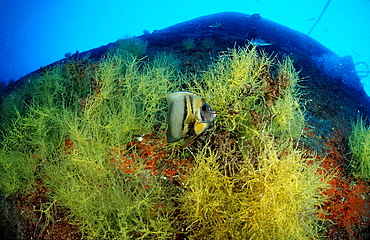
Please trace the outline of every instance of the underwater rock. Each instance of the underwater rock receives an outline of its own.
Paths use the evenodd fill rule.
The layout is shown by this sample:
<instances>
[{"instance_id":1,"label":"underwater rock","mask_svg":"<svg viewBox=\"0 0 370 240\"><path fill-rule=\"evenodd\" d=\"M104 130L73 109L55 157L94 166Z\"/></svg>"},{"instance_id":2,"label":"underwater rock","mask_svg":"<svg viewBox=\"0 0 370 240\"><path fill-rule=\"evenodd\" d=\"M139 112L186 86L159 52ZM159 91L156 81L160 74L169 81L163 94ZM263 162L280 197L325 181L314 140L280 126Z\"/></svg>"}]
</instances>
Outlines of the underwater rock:
<instances>
[{"instance_id":1,"label":"underwater rock","mask_svg":"<svg viewBox=\"0 0 370 240\"><path fill-rule=\"evenodd\" d=\"M148 43L147 48L145 48L147 57L141 61L150 61L164 52L168 52L174 55L174 60L176 56L176 62L178 58L180 67L179 68L186 74L190 72L202 72L208 64L217 62L217 59L212 58L220 55L229 48L248 45L253 39L259 39L269 44L259 44L258 48L253 48L256 57L259 55L260 50L263 50L268 57L270 55L278 60L283 60L288 56L292 61L288 60L283 61L286 62L289 61L289 66L291 67L291 61L299 72L300 82L298 84L303 87L299 89L300 99L303 101L299 103L291 100L294 104L286 104L274 113L267 108L275 107L268 104L266 106L267 112L271 114L267 118L262 116L263 121L271 121L273 119L277 125L288 121L285 120L287 117L280 117L280 120L276 117L286 109L299 110L300 104L305 110L305 119L308 123L304 130L307 133L303 135L299 142L305 145L305 148L320 155L326 159L333 160L330 162L328 160L328 169L335 169L338 172L348 170L344 168L348 163L348 153L346 150L349 133L351 129L351 122L353 122L359 114L369 116L369 98L362 88L358 78L351 57L340 57L318 42L306 35L268 20L259 15L242 14L242 13L218 13L209 15L174 25L154 32L152 34L144 34L136 39L143 40L142 43ZM74 122L76 127L70 127L69 123L66 125L68 128L78 129L83 125L88 126L92 124L96 124L97 128L104 130L95 134L95 129L84 132L82 135L79 131L71 131L75 135L74 137L77 141L70 140L70 134L60 133L62 137L57 137L56 139L63 140L55 143L55 147L62 154L60 159L70 159L71 163L65 163L61 167L62 171L51 171L49 167L49 174L56 174L44 179L59 179L59 182L64 184L74 182L68 179L73 179L77 175L78 181L76 181L80 185L88 189L93 189L94 194L99 193L93 201L89 203L92 208L82 208L82 209L94 209L93 212L102 212L104 214L105 210L96 211L96 208L105 206L115 206L117 210L109 211L108 214L97 219L105 219L107 215L109 219L115 219L109 216L114 216L117 213L117 216L122 216L126 214L126 209L117 204L119 201L112 197L114 195L118 196L117 199L123 199L125 207L127 201L125 199L136 199L138 196L144 196L148 204L144 204L147 207L142 212L146 215L152 215L146 213L154 210L153 216L172 215L166 210L166 204L162 204L162 199L165 199L169 192L163 190L164 185L155 185L154 177L160 172L156 167L156 160L171 159L171 168L164 167L161 162L160 168L164 169L164 178L157 178L161 180L158 184L169 178L181 179L177 177L178 172L172 169L183 169L178 167L178 165L172 165L175 162L181 158L172 158L173 155L168 153L164 144L159 138L153 137L154 135L139 135L138 139L136 135L134 139L125 138L129 144L121 146L122 138L118 135L113 134L122 130L132 123L131 119L144 119L141 117L126 117L124 114L120 115L118 113L127 113L126 102L135 103L136 101L129 102L133 95L139 99L142 96L138 94L127 95L126 98L121 98L126 95L122 93L126 90L122 86L134 86L137 79L142 79L137 86L144 86L140 88L134 87L132 89L149 89L150 87L157 87L157 84L160 82L163 86L161 94L156 94L162 96L168 92L169 81L173 79L167 75L161 78L135 78L135 77L129 79L135 79L129 82L123 82L125 79L120 77L122 68L106 68L101 64L94 65L94 68L105 71L97 71L99 74L96 75L93 82L89 77L85 78L86 75L82 79L75 75L70 75L70 78L49 77L47 79L53 83L59 83L62 79L68 83L66 86L69 86L71 80L81 80L78 86L86 86L87 84L95 94L84 96L84 98L76 98L72 102L76 104L76 99L78 99L78 105L75 110L82 114L79 107L85 108L88 103L98 103L90 105L96 107L96 109L103 109L104 106L107 111L99 110L99 116L91 119L90 115L85 118L76 118ZM233 204L230 204L228 193L233 191L239 196L240 191L235 191L238 187L243 186L244 189L245 183L243 179L243 182L239 178L232 179L225 182L224 180L230 176L225 176L230 174L238 168L238 161L235 161L235 155L239 154L239 158L242 154L236 150L237 148L236 134L227 128L218 130L218 134L209 135L215 137L210 139L214 141L213 149L221 149L216 151L217 154L227 153L225 159L225 166L230 166L224 174L220 175L219 166L216 164L216 155L211 158L206 157L209 153L201 150L201 153L206 152L204 155L197 160L200 167L197 167L200 178L205 184L198 184L197 179L194 181L201 188L209 182L208 179L215 179L215 186L226 185L226 188L221 188L220 194L213 194L212 186L210 193L218 204L220 199L226 203L224 206L231 206L231 212L237 210L237 215L240 216L238 207L235 209ZM116 45L117 42L81 53L77 52L68 57L36 71L23 78L7 89L3 94L9 93L15 88L25 82L34 83L31 76L41 74L56 64L63 65L64 63L66 68L70 65L88 56L90 61L94 64L107 55L111 47ZM277 165L283 166L282 162L286 164L288 161L280 161L290 155L294 161L299 160L303 165L298 164L296 170L289 163L283 172L287 172L289 177L292 174L305 172L302 169L306 167L302 154L293 154L296 151L295 143L288 146L292 147L290 151L292 154L287 154L286 146L281 146L281 149L276 153L275 141L282 138L280 134L274 139L266 141L262 157L257 158L271 161L274 158ZM335 179L341 179L335 189L332 191L334 200L338 199L337 196L344 196L338 205L334 208L333 205L329 205L328 209L336 209L333 215L338 213L342 213L345 208L343 202L346 199L346 202L353 201L352 214L356 214L357 219L363 220L362 216L366 216L366 222L368 222L368 215L361 215L359 218L358 206L367 206L365 200L365 193L370 192L366 189L351 198L347 193L352 193L354 188L359 184L347 188L339 195L337 190L343 189L344 184L347 184L347 180L340 174ZM145 174L138 174L135 181L144 183L145 185L134 188L134 191L122 191L121 186L123 189L130 189L131 185L125 185L129 181L124 179L132 179L131 176L127 178L126 175L119 175L118 179L115 174L117 173L110 170L105 172L103 165L101 164L101 159L106 159L108 165L113 165L123 171L122 174L131 174L136 171L134 160L148 160L142 169L137 169L146 173ZM277 88L280 88L279 79L275 78L276 72L282 72L282 76L289 75L290 70L281 71L283 66L278 64L267 67L264 75L256 80L266 80L266 82L271 80L271 85L277 84L276 88L268 88L268 93L274 92ZM183 137L183 122L185 123L187 118L183 114L185 111L181 111L169 116L173 125L177 130L169 136L172 138L171 142ZM54 115L58 123L55 129L59 128L59 122L70 122L70 112L66 112L63 104L63 111L66 115L59 120L59 114L39 114L44 112L38 110L38 106L31 108L32 115L29 116L41 115L49 129L50 123L49 116ZM248 97L252 92L261 93L259 87L264 85L259 82L257 88L241 82L242 85L238 85L238 90L243 89L244 91L235 95L237 100L227 102L230 105L240 100L241 97ZM205 107L203 113L208 113L208 117L212 118L201 120L200 112L198 112L198 132L196 126L195 133L200 133L210 124L215 116L213 112L205 103L200 106ZM73 189L70 193L75 195L65 195L74 197L65 197L65 203L74 207L79 204L74 204L79 201L74 199L74 197L81 197L81 202L86 202L84 197L92 195L87 191L88 194L81 194L81 191L76 192ZM241 112L255 116L258 108L257 102L265 102L260 100L266 95L261 94L261 98L255 98L253 105L244 105ZM236 71L238 74L246 68L244 62L246 65L256 59L259 59L253 63L257 63L251 67L251 69L258 69L260 63L264 61L257 57L254 58L242 58L242 64L238 64L239 66ZM283 179L274 165L272 168L267 169L265 176L271 176L270 182L275 186L283 186L284 183L276 185L275 181ZM30 137L18 137L14 139L23 139L30 143L27 144L44 143L45 135L37 135L39 138L32 139L34 136L31 131ZM152 107L142 109L150 109L157 105L161 98L145 98L150 99L143 104L144 101L138 101L140 104L131 104L132 108L144 106L150 102ZM93 145L89 137L81 147L81 151L77 151L80 139L85 139L85 136L105 136L106 139L95 141ZM60 95L54 84L49 84L47 89L38 91L43 94L53 93L59 101ZM229 78L213 77L218 75L210 75L210 78L213 79L212 86L218 86L216 92L225 93L220 91L223 89L223 85L216 85L217 83L222 83L220 79L226 79L228 81ZM91 168L90 159L89 159L89 165L84 165L85 161L74 161L76 157L85 156L88 158L95 157L95 167ZM25 120L24 128L28 130L29 126L38 125L38 118L29 117ZM109 79L113 87L104 88L106 92L102 93L98 80ZM220 119L229 113L229 116L236 116L241 113L234 110L232 107L223 112L224 116L220 114ZM145 194L137 194L139 189L146 191L149 189L152 193L154 190L159 190L154 195L147 198ZM43 159L42 155L33 154L30 157L37 165ZM35 204L26 205L27 209L33 209L31 213L39 212L40 214L45 214L45 208L41 208L41 211L35 211ZM221 102L227 94L219 94L218 101L215 100L216 98L210 98L210 103ZM254 181L262 184L263 187L251 187L250 189L267 188L265 182L267 178L263 177L261 181ZM184 38L192 42L191 48L184 51ZM130 222L134 222L136 226L137 212L135 209L140 209L135 207L133 212L128 214L134 216ZM109 147L100 147L101 142L108 142L108 139L115 139L119 144L109 140ZM121 106L119 103L123 102L122 107L125 111L110 111L112 107ZM284 83L286 86L293 82L296 83L298 80L294 74L294 82L291 77L287 80ZM108 66L115 66L119 59L103 58L111 61ZM36 167L29 167L30 178L34 177ZM305 186L297 183L295 178L285 182L293 185ZM70 170L81 169L79 174L64 174ZM189 199L197 199L196 197L192 197L192 193L203 193L205 191L190 191ZM256 166L255 158L252 158L250 169L254 170ZM174 95L171 96L169 103L172 104L175 99L177 101L180 98ZM103 229L114 229L118 221L112 220L112 226ZM240 201L240 199L231 197L230 199L242 204L249 201ZM39 201L40 197L33 194L38 203L43 204L48 207L49 205ZM254 146L245 140L242 140L246 145L239 145L243 147ZM234 217L229 218L229 216L236 216L236 215L224 214L227 215L227 219L233 220L231 222L233 225L235 221ZM220 67L222 71L229 66L234 66L229 63ZM79 176L91 176L91 181L87 181ZM156 118L156 114L151 113L143 116L151 116L151 120ZM194 99L201 99L188 93L189 100L186 103L191 103L189 95ZM185 105L177 103L175 107L179 107L185 110ZM157 226L165 221L159 218L160 221L152 224ZM143 206L141 198L137 201L137 206ZM199 94L209 98L213 93ZM12 155L7 158L12 162L16 159ZM166 81L150 81L150 79L165 79ZM263 132L263 128L257 128L252 131ZM77 168L73 167L75 162L82 163ZM43 220L44 215L41 215L33 218ZM115 89L118 89L119 94L117 98L113 97L116 94ZM7 221L2 226L14 225L18 226L17 224L9 224ZM362 199L365 203L363 205L356 205ZM4 211L4 218L12 215ZM27 160L28 163L29 158L23 158L23 151L20 160ZM64 88L63 93L69 92L70 88ZM243 115L239 118L244 120L249 115ZM150 229L146 223L151 221L145 221L145 229ZM271 215L268 210L267 220L269 221ZM145 126L147 122L143 122L137 126ZM102 120L99 124L95 123L95 119ZM243 176L248 176L248 178L253 175L243 173ZM101 101L103 95L108 101ZM220 211L217 209L214 216L217 216ZM299 127L299 132L302 132L303 125ZM287 128L288 133L292 132L292 128ZM256 172L259 178L261 175L261 171ZM54 149L45 144L46 149ZM118 188L106 188L106 186L114 186ZM270 163L262 163L261 165L268 166ZM205 82L199 82L200 86L208 80L203 80ZM16 148L20 148L21 144L16 144ZM293 194L292 196L301 196L302 194ZM309 179L312 179L313 174L309 174ZM168 209L175 209L170 204ZM99 149L100 155L97 155L96 150ZM218 196L226 196L227 198L219 198ZM130 131L134 131L135 128L132 126ZM42 100L39 102L54 102ZM215 130L217 127L216 124L222 125L216 121ZM176 188L181 185L176 182ZM181 227L181 229L187 229L187 226ZM187 156L181 155L182 160ZM68 191L55 191L52 192L68 192ZM229 55L237 59L236 55ZM147 65L143 65L143 69L146 69ZM176 123L179 118L181 124ZM130 149L137 149L138 153ZM107 189L114 189L111 191L104 191ZM189 111L191 106L188 106L186 108ZM26 231L33 234L35 231ZM59 189L67 189L68 187L63 187ZM112 151L111 146L116 146ZM304 114L300 114L302 120ZM22 131L14 131L15 134ZM286 134L291 138L292 134ZM110 150L108 156L106 150ZM204 163L212 165L200 165ZM211 171L206 171L204 169L211 169ZM280 196L286 196L286 194L280 194ZM207 202L210 198L204 198ZM156 234L163 231L155 231ZM180 101L185 99L181 96ZM280 95L272 96L278 98ZM197 230L198 226L193 224ZM65 134L68 137L64 140ZM136 138L138 141L131 141ZM136 234L140 231L133 231ZM196 119L192 119L192 124ZM28 197L23 199L28 201ZM187 222L180 218L182 222ZM227 121L222 122L226 125ZM335 200L331 203L336 204ZM107 78L101 76L110 76ZM180 88L189 82L183 84ZM54 107L51 112L54 113ZM90 111L84 111L89 114ZM101 126L110 126L102 128ZM70 154L76 154L71 157ZM191 171L195 169L190 167ZM311 183L306 186L312 186ZM150 201L146 199L155 199ZM208 204L213 207L214 204ZM100 221L91 221L95 223ZM113 118L115 121L110 122ZM229 50L226 54L230 54ZM136 72L138 68L134 68ZM234 92L232 88L230 92ZM185 166L189 166L187 162ZM54 206L54 202L50 206ZM8 205L5 209L9 209ZM208 214L206 217L210 219ZM172 224L168 224L170 228ZM71 63L68 60L73 60ZM203 103L201 100L198 103ZM74 147L74 142L77 144ZM96 169L92 172L91 169ZM293 200L296 202L296 197ZM38 87L39 85L32 85ZM106 118L108 122L106 125ZM39 131L40 128L35 129ZM207 178L209 176L214 178ZM69 233L71 230L67 229ZM110 114L106 117L107 113ZM210 160L215 161L212 163ZM40 184L35 185L43 186ZM305 211L312 208L308 208ZM99 229L95 227L93 229Z\"/></svg>"},{"instance_id":2,"label":"underwater rock","mask_svg":"<svg viewBox=\"0 0 370 240\"><path fill-rule=\"evenodd\" d=\"M345 123L344 129L350 129L350 121L356 118L359 113L365 116L370 116L370 101L363 88L358 77L351 57L340 57L332 51L314 39L300 32L260 16L257 20L255 15L234 12L222 12L196 18L138 37L148 43L146 55L153 56L163 52L173 52L184 59L188 56L190 60L184 60L187 71L190 66L205 66L212 62L212 57L217 57L219 53L235 46L244 46L254 39L262 39L271 45L259 46L266 53L275 55L280 60L288 57L292 59L296 70L300 72L299 76L304 80L299 84L304 87L304 98L308 100L315 99L315 101L306 104L306 110L312 115L324 119L328 118L335 123L336 127ZM89 56L90 60L97 61L108 53L108 49L115 43L111 43L79 54L78 57ZM194 41L195 47L192 51L182 52L184 39L190 39ZM12 88L26 80L32 75L42 73L42 68L22 78L14 84ZM205 39L212 41L212 48L201 47ZM46 67L65 63L67 59L63 59ZM8 93L12 90L7 88L4 93ZM209 27L215 25L216 22L218 27Z\"/></svg>"},{"instance_id":3,"label":"underwater rock","mask_svg":"<svg viewBox=\"0 0 370 240\"><path fill-rule=\"evenodd\" d=\"M316 62L317 67L322 69L326 74L334 79L340 79L342 82L350 87L353 87L357 89L361 89L362 87L360 80L357 74L355 69L353 60L351 56L347 56L339 58L335 55L324 55L321 57L312 57Z\"/></svg>"},{"instance_id":4,"label":"underwater rock","mask_svg":"<svg viewBox=\"0 0 370 240\"><path fill-rule=\"evenodd\" d=\"M351 57L341 57L314 39L300 32L262 17L257 21L253 15L235 12L223 12L200 17L159 30L149 36L140 36L143 40L148 41L148 48L168 48L174 49L179 48L183 39L189 38L194 39L195 45L204 38L213 39L216 51L220 52L236 46L244 46L254 39L262 39L271 45L259 46L265 53L274 55L280 60L288 57L292 59L296 69L303 80L300 84L306 100L315 99L314 103L307 103L305 107L309 114L323 120L328 119L333 122L332 128L344 129L349 131L351 120L355 119L359 113L365 116L370 116L370 101L361 84ZM208 27L216 22L221 25L216 28ZM197 48L198 52L205 51ZM205 59L200 59L204 63Z\"/></svg>"},{"instance_id":5,"label":"underwater rock","mask_svg":"<svg viewBox=\"0 0 370 240\"><path fill-rule=\"evenodd\" d=\"M357 88L360 83L360 79L353 73L354 67L340 67L344 60L332 51L314 39L300 32L274 22L262 17L256 21L254 15L234 12L224 12L216 14L207 15L174 25L161 30L156 31L152 36L145 36L144 39L149 41L152 45L161 46L177 46L180 39L190 38L195 39L200 39L205 36L210 37L215 40L217 45L226 48L231 48L235 46L242 46L255 39L262 39L271 45L266 45L265 52L274 53L278 55L291 57L295 62L296 68L305 72L305 69L314 67L319 73L323 61L328 63L332 66L339 66L336 70L331 72L325 71L332 78L339 79L343 75L354 79L344 82L354 83ZM216 23L218 23L218 27L209 28ZM349 66L354 65L347 61Z\"/></svg>"}]
</instances>

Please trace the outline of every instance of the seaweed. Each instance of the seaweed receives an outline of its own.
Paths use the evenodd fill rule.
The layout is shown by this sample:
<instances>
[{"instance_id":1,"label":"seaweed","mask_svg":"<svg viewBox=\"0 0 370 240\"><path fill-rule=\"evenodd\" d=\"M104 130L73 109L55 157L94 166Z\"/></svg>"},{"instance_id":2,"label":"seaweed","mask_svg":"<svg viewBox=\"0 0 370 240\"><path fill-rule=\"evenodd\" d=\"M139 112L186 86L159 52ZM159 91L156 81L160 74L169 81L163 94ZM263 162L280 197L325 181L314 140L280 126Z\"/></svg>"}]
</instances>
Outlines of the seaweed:
<instances>
[{"instance_id":1,"label":"seaweed","mask_svg":"<svg viewBox=\"0 0 370 240\"><path fill-rule=\"evenodd\" d=\"M273 59L260 52L254 47L247 46L246 48L231 49L209 68L199 80L195 79L193 89L205 97L218 114L213 132L209 133L211 139L192 148L195 163L184 183L184 194L180 197L181 207L187 220L190 238L202 239L212 235L212 239L302 239L318 238L320 233L324 229L323 220L319 217L319 213L326 214L321 208L327 198L323 193L328 187L328 175L320 166L321 162L310 156L297 142L303 132L305 122L303 110L301 109L297 84L299 80L290 60L286 59L281 63L275 63Z\"/></svg>"},{"instance_id":2,"label":"seaweed","mask_svg":"<svg viewBox=\"0 0 370 240\"><path fill-rule=\"evenodd\" d=\"M300 104L298 78L291 61L286 59L280 63L251 46L229 50L223 54L200 75L180 74L177 62L171 54L161 54L152 59L141 58L126 51L116 50L96 62L87 59L72 59L64 65L59 65L44 71L41 76L32 79L4 100L1 107L9 118L1 118L1 128L4 133L0 151L1 163L1 190L6 196L25 195L39 188L43 193L42 203L35 209L44 223L37 226L34 235L41 237L59 221L53 211L60 210L64 215L58 217L78 228L84 239L135 239L204 238L211 235L213 239L278 238L316 238L322 228L320 214L326 214L321 207L326 198L327 180L325 171L319 167L320 162L309 156L299 143L304 125L304 110ZM182 143L165 144L166 125L164 119L166 107L163 96L177 90L193 91L206 99L218 114L215 124L186 149L181 148Z\"/></svg>"},{"instance_id":3,"label":"seaweed","mask_svg":"<svg viewBox=\"0 0 370 240\"><path fill-rule=\"evenodd\" d=\"M120 54L124 54L133 56L139 58L145 55L147 48L148 43L145 41L138 38L132 37L126 37L128 38L121 39L117 41L109 48L108 52L111 56L117 53Z\"/></svg>"},{"instance_id":4,"label":"seaweed","mask_svg":"<svg viewBox=\"0 0 370 240\"><path fill-rule=\"evenodd\" d=\"M364 120L360 117L358 117L357 122L353 124L352 132L349 138L349 143L350 151L352 155L351 163L352 171L355 177L362 178L366 180L370 179L370 161L369 157L370 153L370 128L366 125Z\"/></svg>"}]
</instances>

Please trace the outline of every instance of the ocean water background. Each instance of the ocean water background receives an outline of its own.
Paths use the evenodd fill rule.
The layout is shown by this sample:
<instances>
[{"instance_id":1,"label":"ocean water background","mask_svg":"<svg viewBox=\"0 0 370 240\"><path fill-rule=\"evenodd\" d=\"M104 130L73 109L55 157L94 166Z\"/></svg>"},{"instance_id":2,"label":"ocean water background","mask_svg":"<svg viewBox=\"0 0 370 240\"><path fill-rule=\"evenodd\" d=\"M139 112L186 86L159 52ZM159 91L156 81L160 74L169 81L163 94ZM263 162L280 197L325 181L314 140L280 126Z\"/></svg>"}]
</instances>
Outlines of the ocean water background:
<instances>
[{"instance_id":1,"label":"ocean water background","mask_svg":"<svg viewBox=\"0 0 370 240\"><path fill-rule=\"evenodd\" d=\"M22 0L0 0L0 82L7 83L16 80L29 73L63 58L66 53L81 52L104 45L122 38L141 35L144 29L150 32L157 30L188 20L205 15L220 12L231 11L251 14L258 13L263 17L301 32L307 34L329 1L325 0L232 0L225 1L195 0L180 1L171 0L73 0L62 1L52 0L48 1L36 0L32 1ZM351 55L355 63L363 62L370 65L370 33L369 29L370 17L370 0L331 0L322 18L309 35L317 40L340 56ZM361 79L366 91L370 96L370 76ZM358 64L357 71L366 71L365 64Z\"/></svg>"}]
</instances>

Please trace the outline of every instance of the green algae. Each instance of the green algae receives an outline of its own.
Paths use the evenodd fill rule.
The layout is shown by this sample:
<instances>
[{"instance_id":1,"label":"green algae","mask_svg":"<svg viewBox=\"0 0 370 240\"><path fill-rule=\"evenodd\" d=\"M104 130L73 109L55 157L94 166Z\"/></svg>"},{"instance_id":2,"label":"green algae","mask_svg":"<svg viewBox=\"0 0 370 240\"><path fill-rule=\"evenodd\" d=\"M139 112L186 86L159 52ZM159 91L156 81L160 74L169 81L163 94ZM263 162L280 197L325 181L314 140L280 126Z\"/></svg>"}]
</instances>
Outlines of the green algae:
<instances>
[{"instance_id":1,"label":"green algae","mask_svg":"<svg viewBox=\"0 0 370 240\"><path fill-rule=\"evenodd\" d=\"M364 120L360 116L355 124L353 124L352 130L351 134L349 138L349 145L352 156L351 163L352 170L353 174L357 177L362 178L367 180L370 179L370 157L369 159L370 153L370 128L366 125Z\"/></svg>"},{"instance_id":2,"label":"green algae","mask_svg":"<svg viewBox=\"0 0 370 240\"><path fill-rule=\"evenodd\" d=\"M16 92L4 99L1 107L8 117L1 119L1 128L4 133L0 154L1 166L2 192L8 196L26 192L34 182L39 181L47 188L50 202L66 210L70 223L77 226L86 239L172 239L184 235L195 240L211 236L215 239L264 239L268 238L283 239L287 236L296 239L316 238L322 228L317 214L324 200L322 193L327 185L317 173L320 169L319 163L306 155L304 151L294 144L298 142L304 126L304 112L300 106L296 72L288 59L281 63L249 46L240 49L231 49L223 55L202 74L190 77L179 73L176 60L170 55L161 54L153 59L139 59L126 51L115 50L98 62L92 62L88 59L73 60L62 66L57 66L46 71L40 77L32 79ZM140 156L139 149L129 144L146 134L155 133L159 140L164 138L166 107L162 96L177 90L194 91L207 100L218 115L214 125L193 146L179 151L180 143L172 144L162 149L171 153L162 162L177 159L192 158L194 166L188 166L187 174L175 182L159 174L153 174L144 165L145 160L139 156L130 162L132 171L121 170L114 162L130 160L132 155ZM124 156L116 156L111 152L118 147ZM54 218L49 214L49 225L53 224Z\"/></svg>"},{"instance_id":3,"label":"green algae","mask_svg":"<svg viewBox=\"0 0 370 240\"><path fill-rule=\"evenodd\" d=\"M210 235L214 239L307 239L318 238L323 228L318 214L326 198L323 193L328 186L324 176L319 174L322 169L314 157L310 157L303 149L294 144L302 134L305 122L303 110L299 107L299 98L297 86L298 78L289 59L276 64L272 58L257 52L256 48L243 48L241 49L232 49L209 68L195 86L195 90L204 96L218 114L215 125L222 132L210 133L212 139L206 143L194 158L196 164L185 181L184 193L180 200L189 222L189 233L192 239L203 239Z\"/></svg>"}]
</instances>

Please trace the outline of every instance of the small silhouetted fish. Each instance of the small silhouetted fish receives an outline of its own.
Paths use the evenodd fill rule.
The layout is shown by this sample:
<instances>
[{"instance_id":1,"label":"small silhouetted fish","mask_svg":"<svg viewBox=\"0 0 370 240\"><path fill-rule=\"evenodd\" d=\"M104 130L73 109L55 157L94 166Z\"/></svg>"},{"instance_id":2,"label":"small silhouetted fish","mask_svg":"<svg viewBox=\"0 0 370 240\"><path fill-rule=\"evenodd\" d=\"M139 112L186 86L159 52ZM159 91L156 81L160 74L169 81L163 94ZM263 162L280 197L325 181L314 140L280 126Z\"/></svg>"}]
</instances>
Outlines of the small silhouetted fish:
<instances>
[{"instance_id":1,"label":"small silhouetted fish","mask_svg":"<svg viewBox=\"0 0 370 240\"><path fill-rule=\"evenodd\" d=\"M310 18L306 20L306 22L315 20L315 18Z\"/></svg>"},{"instance_id":2,"label":"small silhouetted fish","mask_svg":"<svg viewBox=\"0 0 370 240\"><path fill-rule=\"evenodd\" d=\"M250 41L250 45L251 44L257 47L264 46L268 46L272 44L270 43L268 43L262 39L260 39L256 38L258 39L253 39Z\"/></svg>"},{"instance_id":3,"label":"small silhouetted fish","mask_svg":"<svg viewBox=\"0 0 370 240\"><path fill-rule=\"evenodd\" d=\"M216 21L216 23L209 25L209 27L214 28L220 27L221 25L221 23L217 23Z\"/></svg>"}]
</instances>

